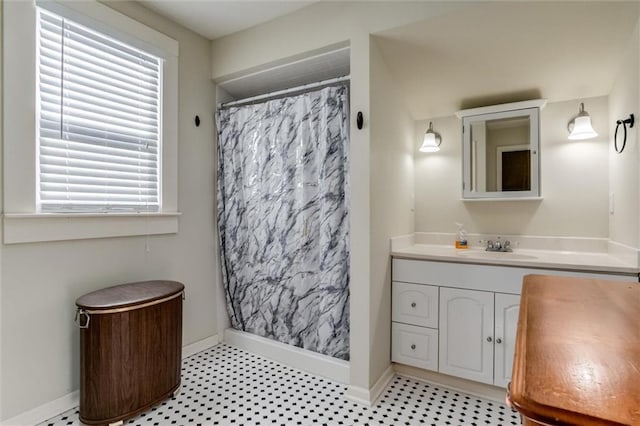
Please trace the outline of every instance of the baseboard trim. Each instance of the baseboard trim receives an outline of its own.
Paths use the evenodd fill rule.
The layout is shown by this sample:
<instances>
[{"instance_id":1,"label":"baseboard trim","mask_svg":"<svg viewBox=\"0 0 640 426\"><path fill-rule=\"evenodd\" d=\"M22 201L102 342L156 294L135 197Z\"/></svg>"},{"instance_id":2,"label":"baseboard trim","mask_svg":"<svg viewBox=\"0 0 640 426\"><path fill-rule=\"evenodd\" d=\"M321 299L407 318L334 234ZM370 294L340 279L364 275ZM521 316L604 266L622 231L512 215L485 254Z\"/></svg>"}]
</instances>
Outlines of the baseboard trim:
<instances>
[{"instance_id":1,"label":"baseboard trim","mask_svg":"<svg viewBox=\"0 0 640 426\"><path fill-rule=\"evenodd\" d=\"M79 405L79 391L76 390L55 400L46 403L9 419L0 422L0 426L20 426L35 425L45 421ZM217 334L182 347L182 357L183 359L214 346L220 342L219 336Z\"/></svg>"},{"instance_id":2,"label":"baseboard trim","mask_svg":"<svg viewBox=\"0 0 640 426\"><path fill-rule=\"evenodd\" d=\"M375 404L391 381L392 381L395 375L395 372L392 365L388 365L390 366L384 371L382 375L374 385L371 389L370 393L371 397L371 401L372 405L376 405Z\"/></svg>"},{"instance_id":3,"label":"baseboard trim","mask_svg":"<svg viewBox=\"0 0 640 426\"><path fill-rule=\"evenodd\" d=\"M369 406L374 406L384 390L394 377L394 370L392 365L390 365L376 382L370 389L354 386L348 386L344 396L347 400Z\"/></svg>"},{"instance_id":4,"label":"baseboard trim","mask_svg":"<svg viewBox=\"0 0 640 426\"><path fill-rule=\"evenodd\" d=\"M51 401L33 409L6 420L0 423L3 426L19 426L34 425L38 424L79 405L79 391L74 391L55 400Z\"/></svg>"},{"instance_id":5,"label":"baseboard trim","mask_svg":"<svg viewBox=\"0 0 640 426\"><path fill-rule=\"evenodd\" d=\"M417 368L401 364L393 364L393 368L396 374L410 379L445 387L451 390L478 397L495 401L501 403L505 403L506 389L495 386L472 381Z\"/></svg>"},{"instance_id":6,"label":"baseboard trim","mask_svg":"<svg viewBox=\"0 0 640 426\"><path fill-rule=\"evenodd\" d=\"M223 342L228 344L256 354L276 361L294 368L327 378L346 385L349 381L349 362L279 342L249 333L229 328L225 330Z\"/></svg>"},{"instance_id":7,"label":"baseboard trim","mask_svg":"<svg viewBox=\"0 0 640 426\"><path fill-rule=\"evenodd\" d=\"M217 334L195 342L185 346L183 346L182 353L182 359L187 358L195 354L210 348L216 345L221 342Z\"/></svg>"}]
</instances>

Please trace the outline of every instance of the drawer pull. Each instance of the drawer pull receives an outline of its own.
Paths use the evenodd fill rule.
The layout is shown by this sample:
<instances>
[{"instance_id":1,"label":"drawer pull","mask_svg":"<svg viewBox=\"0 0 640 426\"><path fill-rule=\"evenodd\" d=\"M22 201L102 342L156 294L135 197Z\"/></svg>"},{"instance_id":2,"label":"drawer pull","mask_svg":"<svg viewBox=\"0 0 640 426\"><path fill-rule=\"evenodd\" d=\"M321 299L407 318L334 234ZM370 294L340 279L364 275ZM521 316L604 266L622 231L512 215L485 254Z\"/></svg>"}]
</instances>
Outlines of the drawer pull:
<instances>
[{"instance_id":1,"label":"drawer pull","mask_svg":"<svg viewBox=\"0 0 640 426\"><path fill-rule=\"evenodd\" d=\"M412 308L415 308L417 306L416 303L417 302L412 302L411 305Z\"/></svg>"},{"instance_id":2,"label":"drawer pull","mask_svg":"<svg viewBox=\"0 0 640 426\"><path fill-rule=\"evenodd\" d=\"M416 349L416 345L414 344L411 345L411 350L415 350Z\"/></svg>"}]
</instances>

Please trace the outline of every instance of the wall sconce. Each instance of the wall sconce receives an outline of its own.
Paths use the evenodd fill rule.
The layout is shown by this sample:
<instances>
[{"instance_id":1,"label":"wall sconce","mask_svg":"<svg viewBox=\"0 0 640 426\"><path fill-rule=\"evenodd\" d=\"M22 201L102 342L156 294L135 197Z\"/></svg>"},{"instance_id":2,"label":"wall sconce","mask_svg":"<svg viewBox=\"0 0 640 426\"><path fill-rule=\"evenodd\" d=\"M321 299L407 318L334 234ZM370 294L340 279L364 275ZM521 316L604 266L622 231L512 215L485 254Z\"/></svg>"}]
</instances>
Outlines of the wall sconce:
<instances>
[{"instance_id":1,"label":"wall sconce","mask_svg":"<svg viewBox=\"0 0 640 426\"><path fill-rule=\"evenodd\" d=\"M590 139L598 136L597 132L593 128L591 122L591 118L588 113L584 109L584 104L580 102L580 107L579 114L571 120L568 124L568 129L570 133L568 137L569 140L579 140Z\"/></svg>"},{"instance_id":2,"label":"wall sconce","mask_svg":"<svg viewBox=\"0 0 640 426\"><path fill-rule=\"evenodd\" d=\"M430 122L428 130L425 133L422 145L419 149L422 152L432 153L433 152L437 152L441 149L439 147L441 143L441 138L439 134L433 131L432 122Z\"/></svg>"},{"instance_id":3,"label":"wall sconce","mask_svg":"<svg viewBox=\"0 0 640 426\"><path fill-rule=\"evenodd\" d=\"M627 123L629 126L629 128L633 128L635 120L634 114L630 114L629 118L622 120L616 120L616 127L614 135L614 147L617 153L622 153L625 147L627 138ZM618 149L618 130L620 125L624 126L623 127L624 133L622 146Z\"/></svg>"}]
</instances>

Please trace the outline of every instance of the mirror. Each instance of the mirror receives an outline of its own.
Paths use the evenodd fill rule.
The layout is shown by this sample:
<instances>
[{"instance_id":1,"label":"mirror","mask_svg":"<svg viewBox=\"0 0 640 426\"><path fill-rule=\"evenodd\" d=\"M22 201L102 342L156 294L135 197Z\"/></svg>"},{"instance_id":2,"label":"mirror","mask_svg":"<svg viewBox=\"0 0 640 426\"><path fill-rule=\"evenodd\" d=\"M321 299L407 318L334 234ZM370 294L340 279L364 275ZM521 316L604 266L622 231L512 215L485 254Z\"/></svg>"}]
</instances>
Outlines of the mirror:
<instances>
[{"instance_id":1,"label":"mirror","mask_svg":"<svg viewBox=\"0 0 640 426\"><path fill-rule=\"evenodd\" d=\"M539 197L539 161L539 107L463 116L463 199L486 199L491 198L506 199Z\"/></svg>"}]
</instances>

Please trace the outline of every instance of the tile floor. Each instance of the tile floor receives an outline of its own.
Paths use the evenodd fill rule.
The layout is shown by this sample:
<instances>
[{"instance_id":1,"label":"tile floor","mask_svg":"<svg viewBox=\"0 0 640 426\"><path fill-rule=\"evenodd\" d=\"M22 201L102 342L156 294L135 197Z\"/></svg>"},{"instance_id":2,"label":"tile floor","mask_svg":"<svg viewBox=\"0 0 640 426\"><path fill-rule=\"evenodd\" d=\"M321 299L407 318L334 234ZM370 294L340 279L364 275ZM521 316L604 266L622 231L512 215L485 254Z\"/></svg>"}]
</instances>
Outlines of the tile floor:
<instances>
[{"instance_id":1,"label":"tile floor","mask_svg":"<svg viewBox=\"0 0 640 426\"><path fill-rule=\"evenodd\" d=\"M375 406L367 407L343 399L346 386L283 365L225 344L221 344L183 360L181 394L126 422L125 425L256 425L423 425L462 425L466 426L489 425L520 425L519 416L505 405L471 396L429 384L398 376L393 379ZM76 408L44 422L39 426L80 425Z\"/></svg>"}]
</instances>

